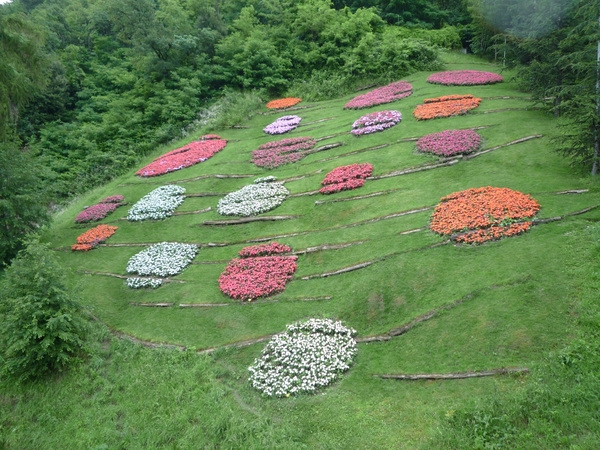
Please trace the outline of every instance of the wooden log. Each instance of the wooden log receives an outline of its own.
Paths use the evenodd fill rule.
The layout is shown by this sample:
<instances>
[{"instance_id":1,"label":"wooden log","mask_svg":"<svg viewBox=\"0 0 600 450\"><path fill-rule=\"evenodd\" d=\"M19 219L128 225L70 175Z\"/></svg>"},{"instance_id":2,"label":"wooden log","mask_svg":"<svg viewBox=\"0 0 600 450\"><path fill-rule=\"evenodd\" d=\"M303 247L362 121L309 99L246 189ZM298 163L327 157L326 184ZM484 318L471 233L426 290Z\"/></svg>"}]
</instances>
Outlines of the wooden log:
<instances>
[{"instance_id":1,"label":"wooden log","mask_svg":"<svg viewBox=\"0 0 600 450\"><path fill-rule=\"evenodd\" d=\"M187 194L183 196L187 198L200 197L205 197L224 196L228 194L226 193L221 193L207 192L203 192L201 193L197 193Z\"/></svg>"},{"instance_id":2,"label":"wooden log","mask_svg":"<svg viewBox=\"0 0 600 450\"><path fill-rule=\"evenodd\" d=\"M229 126L226 128L233 129L248 129L251 127L247 126L233 125L234 126Z\"/></svg>"},{"instance_id":3,"label":"wooden log","mask_svg":"<svg viewBox=\"0 0 600 450\"><path fill-rule=\"evenodd\" d=\"M310 196L318 194L321 191L317 190L313 190L313 191L300 192L300 193L293 194L289 196L290 198L295 197Z\"/></svg>"},{"instance_id":4,"label":"wooden log","mask_svg":"<svg viewBox=\"0 0 600 450\"><path fill-rule=\"evenodd\" d=\"M498 369L493 369L484 371L466 372L439 374L435 373L427 374L375 374L372 376L384 379L415 380L448 380L474 378L499 375L518 374L530 373L528 368L500 368Z\"/></svg>"},{"instance_id":5,"label":"wooden log","mask_svg":"<svg viewBox=\"0 0 600 450\"><path fill-rule=\"evenodd\" d=\"M208 354L221 349L236 348L240 348L252 345L258 343L266 341L272 338L275 335L273 334L268 335L244 341L228 344L221 346L211 347L203 349L197 351L198 354Z\"/></svg>"},{"instance_id":6,"label":"wooden log","mask_svg":"<svg viewBox=\"0 0 600 450\"><path fill-rule=\"evenodd\" d=\"M205 307L216 307L231 306L234 304L232 303L183 303L179 304L180 309L181 308L186 308Z\"/></svg>"},{"instance_id":7,"label":"wooden log","mask_svg":"<svg viewBox=\"0 0 600 450\"><path fill-rule=\"evenodd\" d=\"M334 148L344 145L342 142L338 142L330 144L321 146L315 149L306 151L305 154L307 155L324 151Z\"/></svg>"},{"instance_id":8,"label":"wooden log","mask_svg":"<svg viewBox=\"0 0 600 450\"><path fill-rule=\"evenodd\" d=\"M337 133L330 135L325 136L320 138L315 139L316 142L318 142L336 137L343 135L350 134L350 133L348 130L347 132L343 132Z\"/></svg>"},{"instance_id":9,"label":"wooden log","mask_svg":"<svg viewBox=\"0 0 600 450\"><path fill-rule=\"evenodd\" d=\"M543 134L537 134L518 139L507 143L503 144L477 152L464 156L464 159L471 159L498 149L513 145L535 139L543 137Z\"/></svg>"},{"instance_id":10,"label":"wooden log","mask_svg":"<svg viewBox=\"0 0 600 450\"><path fill-rule=\"evenodd\" d=\"M356 245L360 245L368 241L357 241L353 242L339 244L326 244L318 246L313 247L309 247L305 249L296 251L291 254L295 255L302 255L315 252L321 251L334 250L346 248Z\"/></svg>"},{"instance_id":11,"label":"wooden log","mask_svg":"<svg viewBox=\"0 0 600 450\"><path fill-rule=\"evenodd\" d=\"M127 275L126 276L112 273L104 272L99 272L83 270L79 270L76 272L84 274L104 276L117 278L122 279L136 278L145 279L160 279L164 283L180 283L182 284L186 282L183 280L176 280L168 278L164 278L147 276L141 276L133 274Z\"/></svg>"},{"instance_id":12,"label":"wooden log","mask_svg":"<svg viewBox=\"0 0 600 450\"><path fill-rule=\"evenodd\" d=\"M302 216L298 215L281 215L279 216L271 216L251 217L229 220L220 220L206 221L202 222L202 225L214 225L218 226L227 225L234 225L250 223L254 222L267 221L275 221L295 219Z\"/></svg>"},{"instance_id":13,"label":"wooden log","mask_svg":"<svg viewBox=\"0 0 600 450\"><path fill-rule=\"evenodd\" d=\"M130 306L151 307L172 307L174 303L145 303L132 302L131 301Z\"/></svg>"},{"instance_id":14,"label":"wooden log","mask_svg":"<svg viewBox=\"0 0 600 450\"><path fill-rule=\"evenodd\" d=\"M428 228L418 228L416 229L408 230L403 232L397 233L400 235L406 235L422 231L426 230Z\"/></svg>"},{"instance_id":15,"label":"wooden log","mask_svg":"<svg viewBox=\"0 0 600 450\"><path fill-rule=\"evenodd\" d=\"M297 126L300 127L310 125L327 121L336 119L338 117L329 117L331 118L326 118L302 124L302 123Z\"/></svg>"},{"instance_id":16,"label":"wooden log","mask_svg":"<svg viewBox=\"0 0 600 450\"><path fill-rule=\"evenodd\" d=\"M374 146L365 148L350 152L345 153L316 161L317 162L324 162L334 160L339 158L357 154L361 153L375 150L383 148L390 146L390 144L381 144L383 145Z\"/></svg>"},{"instance_id":17,"label":"wooden log","mask_svg":"<svg viewBox=\"0 0 600 450\"><path fill-rule=\"evenodd\" d=\"M199 214L211 211L213 207L209 207L201 210L187 211L183 211L175 212L174 211L173 216L178 216L195 214Z\"/></svg>"},{"instance_id":18,"label":"wooden log","mask_svg":"<svg viewBox=\"0 0 600 450\"><path fill-rule=\"evenodd\" d=\"M377 180L392 177L404 175L429 170L435 169L440 167L444 167L451 166L459 162L459 159L453 159L448 161L440 163L432 164L415 168L405 169L384 174L377 176L366 177L367 180Z\"/></svg>"},{"instance_id":19,"label":"wooden log","mask_svg":"<svg viewBox=\"0 0 600 450\"><path fill-rule=\"evenodd\" d=\"M319 169L315 171L308 174L284 179L277 181L284 184L288 182L301 180L303 179L323 172L323 169Z\"/></svg>"},{"instance_id":20,"label":"wooden log","mask_svg":"<svg viewBox=\"0 0 600 450\"><path fill-rule=\"evenodd\" d=\"M343 202L364 199L387 194L403 190L406 188L399 188L397 189L390 189L385 191L381 191L369 194L357 196L342 198L327 200L319 201L315 201L315 205L327 204L328 203Z\"/></svg>"},{"instance_id":21,"label":"wooden log","mask_svg":"<svg viewBox=\"0 0 600 450\"><path fill-rule=\"evenodd\" d=\"M557 195L570 194L580 194L589 192L589 189L571 189L573 190L568 190L556 192Z\"/></svg>"},{"instance_id":22,"label":"wooden log","mask_svg":"<svg viewBox=\"0 0 600 450\"><path fill-rule=\"evenodd\" d=\"M368 261L358 264L351 266L346 267L335 271L322 273L323 274L318 274L301 277L302 280L308 280L316 278L323 278L331 276L349 272L363 268L367 267L379 261L377 260L371 260L373 261Z\"/></svg>"}]
</instances>

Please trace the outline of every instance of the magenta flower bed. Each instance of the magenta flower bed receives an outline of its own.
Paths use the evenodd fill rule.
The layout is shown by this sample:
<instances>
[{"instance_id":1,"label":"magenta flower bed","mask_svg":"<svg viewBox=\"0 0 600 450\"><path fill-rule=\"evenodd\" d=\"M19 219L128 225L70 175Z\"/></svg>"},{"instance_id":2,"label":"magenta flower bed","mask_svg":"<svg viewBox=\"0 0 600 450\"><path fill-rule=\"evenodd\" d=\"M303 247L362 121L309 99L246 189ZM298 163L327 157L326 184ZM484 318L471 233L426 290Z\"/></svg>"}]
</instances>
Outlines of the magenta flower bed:
<instances>
[{"instance_id":1,"label":"magenta flower bed","mask_svg":"<svg viewBox=\"0 0 600 450\"><path fill-rule=\"evenodd\" d=\"M481 136L472 130L446 130L441 132L430 134L422 137L417 141L416 146L417 150L426 153L432 153L439 156L452 156L460 154L467 154L475 151L481 146Z\"/></svg>"},{"instance_id":2,"label":"magenta flower bed","mask_svg":"<svg viewBox=\"0 0 600 450\"><path fill-rule=\"evenodd\" d=\"M274 122L266 126L263 130L265 133L273 135L278 134L282 134L290 131L296 128L302 119L298 116L294 115L288 115L279 118Z\"/></svg>"},{"instance_id":3,"label":"magenta flower bed","mask_svg":"<svg viewBox=\"0 0 600 450\"><path fill-rule=\"evenodd\" d=\"M373 90L367 93L358 96L349 101L344 107L344 109L360 109L396 101L409 96L412 94L412 85L404 81L399 81Z\"/></svg>"},{"instance_id":4,"label":"magenta flower bed","mask_svg":"<svg viewBox=\"0 0 600 450\"><path fill-rule=\"evenodd\" d=\"M320 193L329 194L342 191L343 190L351 190L363 186L366 178L372 174L373 166L367 162L363 164L355 164L339 167L328 173L322 182L323 187L319 191Z\"/></svg>"},{"instance_id":5,"label":"magenta flower bed","mask_svg":"<svg viewBox=\"0 0 600 450\"><path fill-rule=\"evenodd\" d=\"M114 196L109 196L100 201L99 203L119 203L123 202L124 198L124 196L122 195L112 195Z\"/></svg>"},{"instance_id":6,"label":"magenta flower bed","mask_svg":"<svg viewBox=\"0 0 600 450\"><path fill-rule=\"evenodd\" d=\"M503 77L498 74L490 72L469 70L460 70L456 71L446 71L433 74L427 78L427 82L435 84L450 85L481 85L498 83L503 81Z\"/></svg>"},{"instance_id":7,"label":"magenta flower bed","mask_svg":"<svg viewBox=\"0 0 600 450\"><path fill-rule=\"evenodd\" d=\"M273 243L247 247L239 253L242 258L236 258L231 261L219 278L219 286L222 292L232 298L240 300L251 300L283 291L287 282L291 279L297 267L297 256L274 256L277 254L291 251L289 247L274 241Z\"/></svg>"},{"instance_id":8,"label":"magenta flower bed","mask_svg":"<svg viewBox=\"0 0 600 450\"><path fill-rule=\"evenodd\" d=\"M258 147L258 150L252 151L252 156L253 162L256 166L271 169L286 164L298 161L306 155L306 151L311 149L316 145L316 141L310 137L300 137L296 138L284 139L279 141L269 142Z\"/></svg>"},{"instance_id":9,"label":"magenta flower bed","mask_svg":"<svg viewBox=\"0 0 600 450\"><path fill-rule=\"evenodd\" d=\"M80 213L79 213L75 219L75 223L82 223L101 220L114 211L121 204L117 203L100 203L91 206L85 209Z\"/></svg>"},{"instance_id":10,"label":"magenta flower bed","mask_svg":"<svg viewBox=\"0 0 600 450\"><path fill-rule=\"evenodd\" d=\"M226 146L227 140L212 138L207 140L195 141L183 147L171 151L161 156L148 165L137 171L136 175L144 177L159 176L167 173L185 168L207 160Z\"/></svg>"},{"instance_id":11,"label":"magenta flower bed","mask_svg":"<svg viewBox=\"0 0 600 450\"><path fill-rule=\"evenodd\" d=\"M402 117L400 112L393 110L387 110L383 111L380 111L368 114L355 121L351 133L357 136L378 132L394 126L402 120Z\"/></svg>"}]
</instances>

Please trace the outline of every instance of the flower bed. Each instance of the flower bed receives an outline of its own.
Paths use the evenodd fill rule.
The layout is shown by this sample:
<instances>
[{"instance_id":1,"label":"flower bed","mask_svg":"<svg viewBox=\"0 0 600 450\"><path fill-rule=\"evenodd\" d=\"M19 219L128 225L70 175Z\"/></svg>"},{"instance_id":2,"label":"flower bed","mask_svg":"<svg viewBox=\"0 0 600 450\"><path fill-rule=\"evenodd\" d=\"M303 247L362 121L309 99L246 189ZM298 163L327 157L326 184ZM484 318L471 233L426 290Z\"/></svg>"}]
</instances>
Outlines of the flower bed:
<instances>
[{"instance_id":1,"label":"flower bed","mask_svg":"<svg viewBox=\"0 0 600 450\"><path fill-rule=\"evenodd\" d=\"M400 112L393 110L387 110L383 111L380 111L368 114L355 121L352 128L351 133L356 136L364 135L382 131L395 125L401 121L402 117Z\"/></svg>"},{"instance_id":2,"label":"flower bed","mask_svg":"<svg viewBox=\"0 0 600 450\"><path fill-rule=\"evenodd\" d=\"M287 108L293 106L297 104L303 99L299 98L296 98L290 97L288 98L284 98L273 100L267 103L266 106L269 109L282 109Z\"/></svg>"},{"instance_id":3,"label":"flower bed","mask_svg":"<svg viewBox=\"0 0 600 450\"><path fill-rule=\"evenodd\" d=\"M92 221L96 221L100 220L104 218L109 214L113 212L121 204L115 203L100 203L91 206L85 209L75 217L75 223L84 223Z\"/></svg>"},{"instance_id":4,"label":"flower bed","mask_svg":"<svg viewBox=\"0 0 600 450\"><path fill-rule=\"evenodd\" d=\"M399 81L373 90L367 93L357 96L344 105L344 109L359 109L366 108L399 100L409 96L412 94L412 85L404 81Z\"/></svg>"},{"instance_id":5,"label":"flower bed","mask_svg":"<svg viewBox=\"0 0 600 450\"><path fill-rule=\"evenodd\" d=\"M254 180L254 184L248 185L237 191L228 194L218 202L217 208L217 212L222 215L250 216L255 215L272 210L281 204L289 195L289 191L280 183L275 182L277 177L267 177Z\"/></svg>"},{"instance_id":6,"label":"flower bed","mask_svg":"<svg viewBox=\"0 0 600 450\"><path fill-rule=\"evenodd\" d=\"M269 142L258 147L258 150L252 151L252 156L253 162L256 166L271 169L286 164L298 161L306 155L306 151L311 149L316 145L316 141L310 137L299 137L297 138L284 139L277 141Z\"/></svg>"},{"instance_id":7,"label":"flower bed","mask_svg":"<svg viewBox=\"0 0 600 450\"><path fill-rule=\"evenodd\" d=\"M432 153L439 156L452 156L460 154L467 154L476 151L481 146L481 136L473 130L446 130L441 132L429 134L420 138L416 143L416 147L418 151L426 153Z\"/></svg>"},{"instance_id":8,"label":"flower bed","mask_svg":"<svg viewBox=\"0 0 600 450\"><path fill-rule=\"evenodd\" d=\"M146 166L136 172L136 176L149 177L162 175L167 173L185 168L207 160L226 146L227 141L220 139L218 135L208 135L207 139L205 135L200 141L195 141L183 147L171 151L161 156Z\"/></svg>"},{"instance_id":9,"label":"flower bed","mask_svg":"<svg viewBox=\"0 0 600 450\"><path fill-rule=\"evenodd\" d=\"M294 115L288 115L280 118L268 125L263 129L264 132L272 135L285 133L295 129L302 119L298 116Z\"/></svg>"},{"instance_id":10,"label":"flower bed","mask_svg":"<svg viewBox=\"0 0 600 450\"><path fill-rule=\"evenodd\" d=\"M163 277L173 276L178 274L190 264L195 257L199 250L196 245L170 242L165 242L153 245L131 257L125 270L129 273L142 276ZM163 282L159 279L141 279L136 277L132 277L127 280L128 286L133 288L148 287L158 287Z\"/></svg>"},{"instance_id":11,"label":"flower bed","mask_svg":"<svg viewBox=\"0 0 600 450\"><path fill-rule=\"evenodd\" d=\"M537 201L528 195L506 188L483 187L471 189L451 194L443 198L434 211L430 226L433 231L443 235L449 235L458 234L455 241L465 243L480 243L522 233L531 227L531 220L539 210L540 206Z\"/></svg>"},{"instance_id":12,"label":"flower bed","mask_svg":"<svg viewBox=\"0 0 600 450\"><path fill-rule=\"evenodd\" d=\"M245 247L239 252L239 256L243 258L265 256L287 253L291 251L291 248L288 246L277 242L273 242L268 244L261 244L254 246Z\"/></svg>"},{"instance_id":13,"label":"flower bed","mask_svg":"<svg viewBox=\"0 0 600 450\"><path fill-rule=\"evenodd\" d=\"M466 95L452 95L435 98L425 99L423 105L418 105L415 109L413 113L416 119L421 120L425 120L437 118L447 117L464 114L478 106L481 102L481 98L476 98L472 95L468 94Z\"/></svg>"},{"instance_id":14,"label":"flower bed","mask_svg":"<svg viewBox=\"0 0 600 450\"><path fill-rule=\"evenodd\" d=\"M141 199L130 208L127 218L130 221L140 221L150 219L163 219L171 216L176 208L183 203L184 199L185 188L177 185L166 185L155 189Z\"/></svg>"},{"instance_id":15,"label":"flower bed","mask_svg":"<svg viewBox=\"0 0 600 450\"><path fill-rule=\"evenodd\" d=\"M433 74L427 78L427 82L434 84L451 85L482 85L503 82L503 77L498 74L490 72L469 70L458 70L456 71L446 71Z\"/></svg>"},{"instance_id":16,"label":"flower bed","mask_svg":"<svg viewBox=\"0 0 600 450\"><path fill-rule=\"evenodd\" d=\"M356 331L330 319L310 319L304 322L298 322L287 326L285 332L274 336L265 347L260 358L255 359L254 364L249 367L250 374L249 381L253 387L268 396L284 397L301 393L312 393L331 384L339 374L348 370L357 352L357 346L353 337Z\"/></svg>"},{"instance_id":17,"label":"flower bed","mask_svg":"<svg viewBox=\"0 0 600 450\"><path fill-rule=\"evenodd\" d=\"M77 237L77 243L70 248L75 251L88 251L96 247L99 243L103 242L114 234L118 227L104 224L101 224L83 233Z\"/></svg>"},{"instance_id":18,"label":"flower bed","mask_svg":"<svg viewBox=\"0 0 600 450\"><path fill-rule=\"evenodd\" d=\"M372 174L373 166L367 162L363 164L355 164L339 167L328 173L321 183L323 186L319 191L320 193L329 194L345 190L351 190L363 186L366 178Z\"/></svg>"},{"instance_id":19,"label":"flower bed","mask_svg":"<svg viewBox=\"0 0 600 450\"><path fill-rule=\"evenodd\" d=\"M122 203L124 200L124 196L122 195L112 195L114 196L109 196L100 201L99 203L107 204L108 203Z\"/></svg>"}]
</instances>

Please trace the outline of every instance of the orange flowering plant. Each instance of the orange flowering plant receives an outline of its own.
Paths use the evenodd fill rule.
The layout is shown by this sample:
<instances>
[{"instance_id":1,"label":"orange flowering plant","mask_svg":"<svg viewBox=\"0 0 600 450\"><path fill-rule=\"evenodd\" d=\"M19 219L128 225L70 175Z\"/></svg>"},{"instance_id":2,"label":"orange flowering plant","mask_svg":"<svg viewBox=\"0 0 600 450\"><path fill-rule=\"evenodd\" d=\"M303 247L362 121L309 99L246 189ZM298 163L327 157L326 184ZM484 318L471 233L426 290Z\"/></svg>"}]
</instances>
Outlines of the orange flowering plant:
<instances>
[{"instance_id":1,"label":"orange flowering plant","mask_svg":"<svg viewBox=\"0 0 600 450\"><path fill-rule=\"evenodd\" d=\"M299 98L289 97L288 98L284 98L273 100L267 103L266 106L269 109L284 109L295 105L299 103L303 99Z\"/></svg>"},{"instance_id":2,"label":"orange flowering plant","mask_svg":"<svg viewBox=\"0 0 600 450\"><path fill-rule=\"evenodd\" d=\"M481 98L477 98L469 94L463 95L451 95L434 98L425 99L423 104L416 107L413 114L417 120L424 120L465 114L470 110L475 108L481 103Z\"/></svg>"},{"instance_id":3,"label":"orange flowering plant","mask_svg":"<svg viewBox=\"0 0 600 450\"><path fill-rule=\"evenodd\" d=\"M114 234L118 227L105 224L101 224L85 232L77 237L77 243L70 248L75 251L88 251L96 247L99 243L103 242Z\"/></svg>"},{"instance_id":4,"label":"orange flowering plant","mask_svg":"<svg viewBox=\"0 0 600 450\"><path fill-rule=\"evenodd\" d=\"M456 242L467 243L481 243L519 234L529 229L532 224L531 220L540 209L538 202L530 196L507 188L488 187L476 188L454 193L442 198L440 203L435 207L430 226L433 231L442 235L451 235L456 234Z\"/></svg>"}]
</instances>

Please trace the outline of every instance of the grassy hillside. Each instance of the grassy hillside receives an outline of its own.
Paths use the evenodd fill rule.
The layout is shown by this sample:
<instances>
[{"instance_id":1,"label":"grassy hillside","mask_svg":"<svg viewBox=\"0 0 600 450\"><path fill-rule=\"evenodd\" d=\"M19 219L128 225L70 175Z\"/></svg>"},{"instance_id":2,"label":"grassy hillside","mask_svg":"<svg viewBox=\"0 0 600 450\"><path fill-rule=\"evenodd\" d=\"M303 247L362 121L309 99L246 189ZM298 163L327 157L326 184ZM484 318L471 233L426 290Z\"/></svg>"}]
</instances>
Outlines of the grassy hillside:
<instances>
[{"instance_id":1,"label":"grassy hillside","mask_svg":"<svg viewBox=\"0 0 600 450\"><path fill-rule=\"evenodd\" d=\"M563 347L574 332L574 293L584 276L575 276L571 267L591 240L582 236L589 223L600 218L599 210L532 227L525 234L478 246L452 244L429 230L430 209L389 218L385 216L431 207L452 192L483 186L507 187L531 195L542 205L537 218L562 216L600 203L600 190L550 150L548 136L556 125L549 117L534 109L506 72L504 83L486 86L455 87L426 84L427 73L416 73L406 78L414 86L414 95L394 103L359 111L341 109L352 96L313 104L292 112L302 117L301 126L283 137L310 136L321 140L318 146L341 142L342 146L309 155L301 161L267 171L251 164L251 152L261 144L278 139L263 133L262 128L284 113L263 112L238 128L218 132L229 141L226 148L207 161L160 177L142 179L131 173L83 197L60 214L45 237L78 284L87 307L113 330L149 342L183 345L193 350L175 354L170 350L143 350L124 342L114 342L99 350L103 356L51 385L4 392L9 411L0 430L7 448L59 448L69 441L71 448L268 448L414 448L426 444L447 417L486 398L524 389L532 382L529 375L449 381L407 382L374 378L373 374L463 372L505 367L537 368L551 352ZM360 343L355 365L341 379L318 395L267 400L247 384L247 367L258 357L264 342L235 349L225 346L278 333L293 321L313 317L334 318L356 329L359 337L383 334L434 310L440 312L403 335L384 342ZM281 179L299 178L285 183L292 195L319 189L321 180L332 168L353 163L372 163L374 176L434 162L436 158L417 153L411 138L446 129L482 127L483 150L528 137L532 138L450 166L369 181L361 189L329 195L292 196L268 215L295 215L289 220L218 226L202 223L224 218L215 212L218 199L262 176L274 175ZM298 250L324 245L353 244L345 247L299 255L295 277L283 292L264 301L240 303L221 294L217 281L227 262L252 240L284 235L276 240ZM202 245L194 263L168 284L154 290L131 290L121 278L84 272L124 275L128 259L150 243L173 241ZM74 225L74 218L84 207L113 194L123 194L128 204L100 222L120 227L107 244L87 253L67 250L88 226ZM223 195L187 198L177 212L210 211L175 216L162 221L130 222L123 220L130 206L154 188L169 183L183 185L189 193L219 193ZM468 115L418 122L411 113L427 97L468 93L483 98L482 104ZM386 108L402 112L402 123L383 132L357 138L347 133L361 115ZM498 72L500 68L463 55L446 55L447 70L470 69ZM332 276L303 279L371 261L370 266ZM180 303L228 304L216 307L179 308ZM39 419L51 410L60 411L61 421ZM163 308L143 307L135 303L167 303L175 305ZM211 355L195 356L192 351L217 347ZM217 174L243 174L245 178L202 177ZM149 156L140 166L183 142ZM559 194L572 189L588 189L581 194Z\"/></svg>"}]
</instances>

